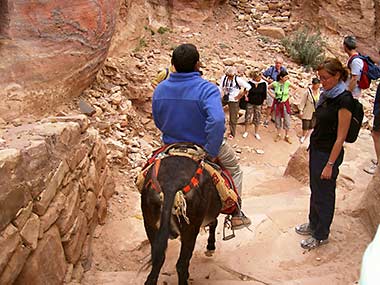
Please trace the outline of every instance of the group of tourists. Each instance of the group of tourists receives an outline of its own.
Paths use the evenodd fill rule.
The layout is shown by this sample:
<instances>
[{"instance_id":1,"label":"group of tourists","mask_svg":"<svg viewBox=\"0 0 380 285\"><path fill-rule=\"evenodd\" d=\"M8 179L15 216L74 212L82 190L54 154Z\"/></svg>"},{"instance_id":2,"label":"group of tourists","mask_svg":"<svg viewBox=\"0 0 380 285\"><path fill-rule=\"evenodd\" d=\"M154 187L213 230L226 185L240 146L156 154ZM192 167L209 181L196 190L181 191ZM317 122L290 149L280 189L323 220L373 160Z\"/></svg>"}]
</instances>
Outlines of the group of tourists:
<instances>
[{"instance_id":1,"label":"group of tourists","mask_svg":"<svg viewBox=\"0 0 380 285\"><path fill-rule=\"evenodd\" d=\"M249 125L254 122L254 137L260 141L259 130L262 106L266 102L264 127L273 117L277 131L275 142L281 139L281 127L285 130L284 141L291 143L288 133L290 126L290 107L289 100L291 92L295 87L289 80L289 76L281 57L276 58L275 65L263 72L254 70L249 73L249 81L237 75L238 71L235 67L228 67L220 81L219 88L214 84L204 79L199 71L199 52L193 44L182 44L173 51L172 64L176 71L171 73L168 79L158 84L153 95L153 117L156 125L162 133L163 143L190 142L203 146L211 162L218 159L231 173L241 197L242 191L242 172L233 149L228 144L228 139L235 137L239 109L243 107L246 111L243 137L247 138ZM297 234L310 236L299 243L303 249L312 249L327 243L334 214L336 181L344 156L343 146L349 129L354 107L354 98L360 97L360 88L356 85L360 75L360 64L356 58L347 66L336 58L328 58L316 68L318 76L312 79L310 86L304 93L299 106L302 125L301 144L310 134L309 157L309 169L311 194L308 221L295 227ZM378 87L375 102L373 135L377 158L379 154L380 114L380 92ZM242 213L240 203L234 216L233 227L240 228L251 225L251 220ZM354 56L356 41L354 37L345 37L343 46L348 55ZM225 117L223 104L228 105L229 115L229 134L225 136Z\"/></svg>"},{"instance_id":2,"label":"group of tourists","mask_svg":"<svg viewBox=\"0 0 380 285\"><path fill-rule=\"evenodd\" d=\"M281 140L281 128L285 131L284 140L290 144L292 143L288 133L291 127L291 115L290 96L292 91L296 91L297 87L289 81L289 76L286 67L283 66L283 58L277 57L274 64L262 73L258 70L252 70L249 74L248 80L244 79L241 75L237 74L237 69L231 66L227 68L225 73L221 78L219 86L224 103L228 105L229 115L229 133L228 138L233 139L236 135L236 128L238 120L239 109L245 109L245 122L243 138L247 138L250 123L254 125L254 130L253 135L258 140L262 140L258 131L261 124L262 111L266 117L263 124L267 128L270 120L274 121L277 133L273 141L277 142ZM302 121L302 128L303 132L300 140L301 144L309 134L312 128L312 119L316 104L319 98L320 89L319 78L313 78L311 85L303 95L299 108Z\"/></svg>"}]
</instances>

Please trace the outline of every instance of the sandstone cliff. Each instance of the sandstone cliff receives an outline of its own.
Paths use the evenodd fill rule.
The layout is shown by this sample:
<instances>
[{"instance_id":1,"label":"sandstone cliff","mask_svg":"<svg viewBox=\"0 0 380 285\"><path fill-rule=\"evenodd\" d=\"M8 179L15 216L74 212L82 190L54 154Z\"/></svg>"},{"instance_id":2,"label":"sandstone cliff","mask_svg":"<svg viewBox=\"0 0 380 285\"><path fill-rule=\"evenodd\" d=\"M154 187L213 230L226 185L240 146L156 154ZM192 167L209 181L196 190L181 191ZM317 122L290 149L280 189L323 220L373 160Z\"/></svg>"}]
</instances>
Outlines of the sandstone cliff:
<instances>
[{"instance_id":1,"label":"sandstone cliff","mask_svg":"<svg viewBox=\"0 0 380 285\"><path fill-rule=\"evenodd\" d=\"M21 114L34 113L40 114L53 106L58 104L70 96L78 96L92 81L96 73L106 57L114 30L118 9L118 0L94 1L85 0L53 1L17 1L9 0L0 2L0 96L2 103L0 109L3 119L13 119Z\"/></svg>"}]
</instances>

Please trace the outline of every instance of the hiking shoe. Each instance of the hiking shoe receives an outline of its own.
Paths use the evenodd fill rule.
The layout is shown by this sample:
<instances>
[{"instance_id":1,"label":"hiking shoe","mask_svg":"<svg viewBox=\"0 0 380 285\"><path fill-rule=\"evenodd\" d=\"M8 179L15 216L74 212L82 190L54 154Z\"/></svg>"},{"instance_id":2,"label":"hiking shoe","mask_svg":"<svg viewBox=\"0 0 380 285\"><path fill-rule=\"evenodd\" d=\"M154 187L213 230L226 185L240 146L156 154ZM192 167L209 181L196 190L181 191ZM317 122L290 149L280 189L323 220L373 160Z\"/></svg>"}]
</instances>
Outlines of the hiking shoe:
<instances>
[{"instance_id":1,"label":"hiking shoe","mask_svg":"<svg viewBox=\"0 0 380 285\"><path fill-rule=\"evenodd\" d=\"M257 133L254 135L257 140L261 140L261 138L259 134Z\"/></svg>"},{"instance_id":2,"label":"hiking shoe","mask_svg":"<svg viewBox=\"0 0 380 285\"><path fill-rule=\"evenodd\" d=\"M247 138L248 134L248 132L244 132L242 136L243 138Z\"/></svg>"},{"instance_id":3,"label":"hiking shoe","mask_svg":"<svg viewBox=\"0 0 380 285\"><path fill-rule=\"evenodd\" d=\"M233 216L231 219L231 223L232 227L233 230L237 230L241 229L245 227L249 227L251 224L251 220L247 217L241 212L241 215L237 216Z\"/></svg>"},{"instance_id":4,"label":"hiking shoe","mask_svg":"<svg viewBox=\"0 0 380 285\"><path fill-rule=\"evenodd\" d=\"M295 227L295 231L297 234L304 235L312 235L313 232L311 228L310 227L309 223L305 223L300 225L299 225Z\"/></svg>"},{"instance_id":5,"label":"hiking shoe","mask_svg":"<svg viewBox=\"0 0 380 285\"><path fill-rule=\"evenodd\" d=\"M309 250L314 249L320 246L328 243L328 239L322 240L315 239L314 237L311 237L307 239L301 241L300 244L303 249L307 249Z\"/></svg>"},{"instance_id":6,"label":"hiking shoe","mask_svg":"<svg viewBox=\"0 0 380 285\"><path fill-rule=\"evenodd\" d=\"M291 141L289 136L285 136L284 140L290 144L292 144L292 141Z\"/></svg>"},{"instance_id":7,"label":"hiking shoe","mask_svg":"<svg viewBox=\"0 0 380 285\"><path fill-rule=\"evenodd\" d=\"M363 170L367 173L373 175L375 174L376 170L378 165L376 164L372 164L369 166L364 168Z\"/></svg>"},{"instance_id":8,"label":"hiking shoe","mask_svg":"<svg viewBox=\"0 0 380 285\"><path fill-rule=\"evenodd\" d=\"M277 142L281 140L281 135L279 134L275 137L274 141Z\"/></svg>"}]
</instances>

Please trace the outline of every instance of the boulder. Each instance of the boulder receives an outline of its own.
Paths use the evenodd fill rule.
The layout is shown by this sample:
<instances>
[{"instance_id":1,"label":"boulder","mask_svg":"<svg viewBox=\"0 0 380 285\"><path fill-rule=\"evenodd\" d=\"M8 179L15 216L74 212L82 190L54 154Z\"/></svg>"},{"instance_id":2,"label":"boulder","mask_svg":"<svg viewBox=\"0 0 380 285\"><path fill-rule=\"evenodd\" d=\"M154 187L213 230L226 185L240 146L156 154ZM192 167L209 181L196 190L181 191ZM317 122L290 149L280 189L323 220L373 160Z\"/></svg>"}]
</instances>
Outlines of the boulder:
<instances>
[{"instance_id":1,"label":"boulder","mask_svg":"<svg viewBox=\"0 0 380 285\"><path fill-rule=\"evenodd\" d=\"M0 108L0 113L4 119L11 120L23 114L40 114L58 105L68 96L77 96L91 83L106 57L112 36L114 32L118 10L118 0L95 1L87 0L47 1L19 1L9 0L1 3L0 22L0 97L2 101ZM44 104L40 104L43 100Z\"/></svg>"}]
</instances>

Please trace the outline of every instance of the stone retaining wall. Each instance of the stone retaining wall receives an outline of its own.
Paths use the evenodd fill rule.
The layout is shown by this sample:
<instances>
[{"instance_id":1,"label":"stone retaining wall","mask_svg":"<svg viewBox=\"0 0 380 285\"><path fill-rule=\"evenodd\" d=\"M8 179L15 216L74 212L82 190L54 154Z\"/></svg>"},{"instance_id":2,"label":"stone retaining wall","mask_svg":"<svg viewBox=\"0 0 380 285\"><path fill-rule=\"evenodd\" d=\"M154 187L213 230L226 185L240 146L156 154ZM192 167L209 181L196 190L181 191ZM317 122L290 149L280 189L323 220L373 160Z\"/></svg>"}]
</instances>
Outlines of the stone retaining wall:
<instances>
[{"instance_id":1,"label":"stone retaining wall","mask_svg":"<svg viewBox=\"0 0 380 285\"><path fill-rule=\"evenodd\" d=\"M0 284L59 284L75 281L79 282L84 271L91 267L91 245L93 233L97 225L105 222L107 210L107 200L112 196L115 186L106 159L106 148L96 130L88 127L88 121L84 115L72 117L60 117L50 118L42 122L14 127L0 132L0 278Z\"/></svg>"}]
</instances>

